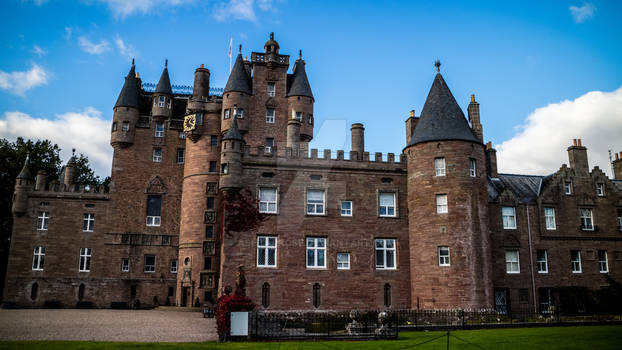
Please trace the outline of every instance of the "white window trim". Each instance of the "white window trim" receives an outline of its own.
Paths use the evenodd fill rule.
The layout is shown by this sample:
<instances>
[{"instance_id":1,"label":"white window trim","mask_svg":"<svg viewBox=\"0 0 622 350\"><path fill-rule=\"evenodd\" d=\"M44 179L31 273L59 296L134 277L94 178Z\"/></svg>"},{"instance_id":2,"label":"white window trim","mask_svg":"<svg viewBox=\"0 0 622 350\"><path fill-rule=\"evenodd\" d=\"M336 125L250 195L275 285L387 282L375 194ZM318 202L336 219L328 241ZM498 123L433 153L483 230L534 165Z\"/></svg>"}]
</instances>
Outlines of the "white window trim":
<instances>
[{"instance_id":1,"label":"white window trim","mask_svg":"<svg viewBox=\"0 0 622 350\"><path fill-rule=\"evenodd\" d=\"M397 217L397 207L398 209L397 202L397 194L396 192L384 191L379 191L378 194L378 213L379 217ZM381 206L380 203L380 198L382 194L391 194L393 197L393 206ZM389 208L393 208L393 214L388 214L389 212ZM385 214L381 214L381 209L385 207Z\"/></svg>"},{"instance_id":2,"label":"white window trim","mask_svg":"<svg viewBox=\"0 0 622 350\"><path fill-rule=\"evenodd\" d=\"M165 96L159 96L158 101L158 107L162 108L165 107L165 103L166 101Z\"/></svg>"},{"instance_id":3,"label":"white window trim","mask_svg":"<svg viewBox=\"0 0 622 350\"><path fill-rule=\"evenodd\" d=\"M155 132L154 136L158 138L163 138L164 136L164 123L158 122L156 122L155 125Z\"/></svg>"},{"instance_id":4,"label":"white window trim","mask_svg":"<svg viewBox=\"0 0 622 350\"><path fill-rule=\"evenodd\" d=\"M348 252L338 252L336 257L337 267L338 270L350 270L350 253ZM339 260L339 256L342 255L346 255L347 257L347 262L340 262ZM340 266L340 264L346 264L346 266Z\"/></svg>"},{"instance_id":5,"label":"white window trim","mask_svg":"<svg viewBox=\"0 0 622 350\"><path fill-rule=\"evenodd\" d=\"M605 260L600 260L600 256L598 256L599 270L600 273L605 274L609 273L608 262L608 255L606 250L602 250L604 253ZM603 271L602 267L604 263L604 265L605 269ZM597 253L598 254L600 251L597 252Z\"/></svg>"},{"instance_id":6,"label":"white window trim","mask_svg":"<svg viewBox=\"0 0 622 350\"><path fill-rule=\"evenodd\" d=\"M444 214L448 213L448 199L447 194L437 194L436 197L436 202L437 214ZM444 205L443 203L444 200Z\"/></svg>"},{"instance_id":7,"label":"white window trim","mask_svg":"<svg viewBox=\"0 0 622 350\"><path fill-rule=\"evenodd\" d=\"M374 239L374 259L376 263L376 270L397 270L397 240L393 238L384 239ZM387 251L393 251L393 267L387 267ZM377 265L377 251L379 250L383 251L383 265ZM387 241L393 241L393 248L387 248ZM377 241L383 241L383 247L377 247Z\"/></svg>"},{"instance_id":8,"label":"white window trim","mask_svg":"<svg viewBox=\"0 0 622 350\"><path fill-rule=\"evenodd\" d=\"M44 269L43 265L44 261L45 253L45 247L41 246L35 246L33 252L33 257L32 270L37 271L43 271Z\"/></svg>"},{"instance_id":9,"label":"white window trim","mask_svg":"<svg viewBox=\"0 0 622 350\"><path fill-rule=\"evenodd\" d=\"M230 119L230 109L225 109L223 112L223 119Z\"/></svg>"},{"instance_id":10,"label":"white window trim","mask_svg":"<svg viewBox=\"0 0 622 350\"><path fill-rule=\"evenodd\" d=\"M130 259L128 258L122 258L121 271L122 272L129 272L130 268ZM124 264L125 261L127 261L127 265Z\"/></svg>"},{"instance_id":11,"label":"white window trim","mask_svg":"<svg viewBox=\"0 0 622 350\"><path fill-rule=\"evenodd\" d=\"M40 231L46 231L48 230L49 220L50 217L48 212L44 211L40 212L39 213L37 219L37 230ZM41 220L41 225L39 225L39 220Z\"/></svg>"},{"instance_id":12,"label":"white window trim","mask_svg":"<svg viewBox=\"0 0 622 350\"><path fill-rule=\"evenodd\" d=\"M262 186L258 188L259 211L260 213L273 214L277 214L278 212L278 188L274 187ZM275 200L273 201L262 201L261 198L262 191L267 191L272 189L275 193ZM270 204L274 204L274 209L272 212L270 209ZM262 204L265 204L266 210L262 210Z\"/></svg>"},{"instance_id":13,"label":"white window trim","mask_svg":"<svg viewBox=\"0 0 622 350\"><path fill-rule=\"evenodd\" d=\"M444 157L434 158L434 164L435 176L446 176L446 164L445 159Z\"/></svg>"},{"instance_id":14,"label":"white window trim","mask_svg":"<svg viewBox=\"0 0 622 350\"><path fill-rule=\"evenodd\" d=\"M144 273L155 273L157 264L157 257L154 255L145 255L144 258L144 267L143 269ZM147 256L153 256L154 260L154 261L153 265L147 265L146 262ZM147 266L153 266L153 270L151 271L147 271Z\"/></svg>"},{"instance_id":15,"label":"white window trim","mask_svg":"<svg viewBox=\"0 0 622 350\"><path fill-rule=\"evenodd\" d=\"M158 163L162 162L162 148L154 148L153 150L152 161ZM156 154L156 153L159 149L159 155Z\"/></svg>"},{"instance_id":16,"label":"white window trim","mask_svg":"<svg viewBox=\"0 0 622 350\"><path fill-rule=\"evenodd\" d=\"M276 83L272 82L268 82L267 85L267 95L270 97L274 97L275 95L276 87Z\"/></svg>"},{"instance_id":17,"label":"white window trim","mask_svg":"<svg viewBox=\"0 0 622 350\"><path fill-rule=\"evenodd\" d=\"M599 197L603 197L605 196L605 192L604 185L603 183L597 183L597 194Z\"/></svg>"},{"instance_id":18,"label":"white window trim","mask_svg":"<svg viewBox=\"0 0 622 350\"><path fill-rule=\"evenodd\" d=\"M324 237L307 237L305 241L306 245L305 256L306 265L307 269L327 269L327 249L328 239ZM323 250L324 254L324 258L323 265L318 265L318 252ZM309 265L308 254L309 250L312 250L314 253L314 260L313 265ZM319 240L324 240L324 247L318 247ZM309 247L309 242L311 239L314 243L314 247Z\"/></svg>"},{"instance_id":19,"label":"white window trim","mask_svg":"<svg viewBox=\"0 0 622 350\"><path fill-rule=\"evenodd\" d=\"M437 247L438 258L438 262L439 266L444 267L451 266L450 254L450 250L448 246L441 246ZM448 254L444 255L441 254L441 250L443 250L446 249Z\"/></svg>"},{"instance_id":20,"label":"white window trim","mask_svg":"<svg viewBox=\"0 0 622 350\"><path fill-rule=\"evenodd\" d=\"M469 171L470 177L476 177L477 175L477 166L476 159L472 158L469 158Z\"/></svg>"},{"instance_id":21,"label":"white window trim","mask_svg":"<svg viewBox=\"0 0 622 350\"><path fill-rule=\"evenodd\" d=\"M276 110L272 108L267 108L266 111L266 123L270 124L274 124L275 123L276 115ZM272 111L272 115L269 114L269 111Z\"/></svg>"},{"instance_id":22,"label":"white window trim","mask_svg":"<svg viewBox=\"0 0 622 350\"><path fill-rule=\"evenodd\" d=\"M503 207L502 208L502 220L503 228L507 230L508 229L517 229L517 227L516 212L515 207L511 207L505 206ZM513 226L509 225L509 221L507 227L505 222L504 217L508 217L508 218L512 217L514 225ZM505 209L508 208L512 209L512 215L505 215L503 214L503 210Z\"/></svg>"},{"instance_id":23,"label":"white window trim","mask_svg":"<svg viewBox=\"0 0 622 350\"><path fill-rule=\"evenodd\" d=\"M306 190L306 201L305 209L306 215L319 216L327 215L326 214L326 190L324 189L315 189L311 188ZM309 203L309 192L313 192L311 191L321 191L323 194L323 200L321 204L319 203ZM317 212L317 207L318 205L322 205L322 212ZM309 210L309 205L314 205L314 209L311 213Z\"/></svg>"},{"instance_id":24,"label":"white window trim","mask_svg":"<svg viewBox=\"0 0 622 350\"><path fill-rule=\"evenodd\" d=\"M564 191L565 195L572 195L572 182L568 181L565 181L564 184ZM566 186L567 185L569 186Z\"/></svg>"},{"instance_id":25,"label":"white window trim","mask_svg":"<svg viewBox=\"0 0 622 350\"><path fill-rule=\"evenodd\" d=\"M124 121L122 122L121 131L124 132L128 132L130 128L130 123L128 121Z\"/></svg>"},{"instance_id":26,"label":"white window trim","mask_svg":"<svg viewBox=\"0 0 622 350\"><path fill-rule=\"evenodd\" d=\"M257 236L257 257L256 262L258 268L278 268L278 236ZM269 252L270 248L274 250L274 264L269 264ZM260 264L259 259L260 255L263 255L259 252L263 248L264 264ZM274 246L269 245L269 239L274 237ZM260 239L264 239L265 245L260 245Z\"/></svg>"},{"instance_id":27,"label":"white window trim","mask_svg":"<svg viewBox=\"0 0 622 350\"><path fill-rule=\"evenodd\" d=\"M577 250L577 254L578 260L573 260L572 253L571 251L571 267L572 273L576 273L577 274L582 273L582 266L581 251L579 250ZM575 263L578 264L578 268L576 271L574 268Z\"/></svg>"},{"instance_id":28,"label":"white window trim","mask_svg":"<svg viewBox=\"0 0 622 350\"><path fill-rule=\"evenodd\" d=\"M93 232L94 230L94 224L95 218L94 220L95 214L93 213L84 213L83 224L83 232ZM87 224L87 228L85 230L84 227L84 222L88 223Z\"/></svg>"},{"instance_id":29,"label":"white window trim","mask_svg":"<svg viewBox=\"0 0 622 350\"><path fill-rule=\"evenodd\" d=\"M590 208L580 208L579 211L580 209L581 229L584 231L594 231L595 229L594 221L593 216L593 210ZM587 222L589 219L590 226L588 229L587 225L583 225L584 220ZM590 215L584 216L584 210L590 213L588 214Z\"/></svg>"},{"instance_id":30,"label":"white window trim","mask_svg":"<svg viewBox=\"0 0 622 350\"><path fill-rule=\"evenodd\" d=\"M519 250L515 249L513 250L505 250L505 256L506 270L506 274L520 274L520 254ZM516 252L516 261L508 261L508 258L507 253L509 252ZM517 268L516 272L512 270L512 271L508 269L508 263L511 264L516 264Z\"/></svg>"},{"instance_id":31,"label":"white window trim","mask_svg":"<svg viewBox=\"0 0 622 350\"><path fill-rule=\"evenodd\" d=\"M184 164L185 162L185 148L178 148L176 154L176 163L179 164ZM180 156L181 153L181 158Z\"/></svg>"},{"instance_id":32,"label":"white window trim","mask_svg":"<svg viewBox=\"0 0 622 350\"><path fill-rule=\"evenodd\" d=\"M161 216L147 216L146 219L146 226L153 227L159 227L161 224Z\"/></svg>"},{"instance_id":33,"label":"white window trim","mask_svg":"<svg viewBox=\"0 0 622 350\"><path fill-rule=\"evenodd\" d=\"M340 203L340 212L341 216L346 217L352 217L353 215L353 202L350 200L342 200ZM350 207L349 209L345 209L343 208L343 204L346 203L350 203ZM346 213L344 213L344 209L346 211ZM348 214L347 212L348 210L349 212Z\"/></svg>"},{"instance_id":34,"label":"white window trim","mask_svg":"<svg viewBox=\"0 0 622 350\"><path fill-rule=\"evenodd\" d=\"M545 226L547 230L556 230L556 219L555 208L551 207L546 207L544 208L545 220ZM552 212L552 216L547 215L547 209L550 209ZM552 225L549 225L549 219L551 219L551 221Z\"/></svg>"},{"instance_id":35,"label":"white window trim","mask_svg":"<svg viewBox=\"0 0 622 350\"><path fill-rule=\"evenodd\" d=\"M537 267L537 272L540 274L546 274L549 272L548 269L548 251L543 249L542 251L544 252L544 260L539 260L538 256L537 256L536 257ZM541 270L540 268L541 264L542 263L545 268L546 269ZM537 251L536 252L536 256L537 255Z\"/></svg>"},{"instance_id":36,"label":"white window trim","mask_svg":"<svg viewBox=\"0 0 622 350\"><path fill-rule=\"evenodd\" d=\"M170 262L170 273L176 274L178 271L178 260L174 259L173 258Z\"/></svg>"},{"instance_id":37,"label":"white window trim","mask_svg":"<svg viewBox=\"0 0 622 350\"><path fill-rule=\"evenodd\" d=\"M90 262L92 254L91 248L80 248L80 252L79 267L78 271L81 272L90 272ZM88 264L87 263L88 260Z\"/></svg>"}]
</instances>

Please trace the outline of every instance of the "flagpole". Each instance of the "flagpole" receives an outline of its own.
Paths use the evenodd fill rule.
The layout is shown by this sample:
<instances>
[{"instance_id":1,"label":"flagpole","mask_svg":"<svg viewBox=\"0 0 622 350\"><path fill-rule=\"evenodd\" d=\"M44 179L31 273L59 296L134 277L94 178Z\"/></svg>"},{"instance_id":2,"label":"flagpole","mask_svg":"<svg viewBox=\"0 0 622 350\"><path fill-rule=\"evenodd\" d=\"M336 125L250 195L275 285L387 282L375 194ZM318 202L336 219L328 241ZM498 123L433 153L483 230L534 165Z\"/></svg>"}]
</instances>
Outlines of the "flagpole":
<instances>
[{"instance_id":1,"label":"flagpole","mask_svg":"<svg viewBox=\"0 0 622 350\"><path fill-rule=\"evenodd\" d=\"M232 47L233 39L231 35L230 42L229 51L228 53L230 61L230 68L229 73L231 73L232 67Z\"/></svg>"}]
</instances>

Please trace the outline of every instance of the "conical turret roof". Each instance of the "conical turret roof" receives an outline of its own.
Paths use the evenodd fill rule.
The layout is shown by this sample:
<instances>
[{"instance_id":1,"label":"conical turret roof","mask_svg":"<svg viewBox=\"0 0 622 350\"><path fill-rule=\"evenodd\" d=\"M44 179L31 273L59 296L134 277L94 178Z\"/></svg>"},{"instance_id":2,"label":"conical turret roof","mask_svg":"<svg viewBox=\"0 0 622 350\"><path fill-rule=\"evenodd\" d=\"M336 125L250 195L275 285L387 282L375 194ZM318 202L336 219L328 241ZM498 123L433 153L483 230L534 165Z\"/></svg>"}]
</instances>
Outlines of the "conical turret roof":
<instances>
[{"instance_id":1,"label":"conical turret roof","mask_svg":"<svg viewBox=\"0 0 622 350\"><path fill-rule=\"evenodd\" d=\"M172 90L168 71L167 66L168 60L166 60L165 66L163 70L160 78L155 90L155 93L162 93L172 95Z\"/></svg>"},{"instance_id":2,"label":"conical turret roof","mask_svg":"<svg viewBox=\"0 0 622 350\"><path fill-rule=\"evenodd\" d=\"M138 82L136 76L135 70L134 61L132 61L132 65L130 70L128 74L125 79L123 87L116 102L115 107L122 107L120 106L128 107L139 108L138 99Z\"/></svg>"},{"instance_id":3,"label":"conical turret roof","mask_svg":"<svg viewBox=\"0 0 622 350\"><path fill-rule=\"evenodd\" d=\"M461 140L482 143L475 135L469 125L465 117L463 112L457 103L441 74L437 73L421 113L420 119L413 133L409 146L424 142L446 140Z\"/></svg>"},{"instance_id":4,"label":"conical turret roof","mask_svg":"<svg viewBox=\"0 0 622 350\"><path fill-rule=\"evenodd\" d=\"M33 178L29 167L29 156L27 155L24 165L22 169L19 174L18 173L17 179L26 179L30 180Z\"/></svg>"},{"instance_id":5,"label":"conical turret roof","mask_svg":"<svg viewBox=\"0 0 622 350\"><path fill-rule=\"evenodd\" d=\"M296 60L292 76L290 78L290 82L288 91L287 96L305 96L313 98L312 91L306 74L305 67L305 62L301 59Z\"/></svg>"},{"instance_id":6,"label":"conical turret roof","mask_svg":"<svg viewBox=\"0 0 622 350\"><path fill-rule=\"evenodd\" d=\"M233 140L231 139L238 140L243 140L241 133L239 131L237 123L237 119L238 118L234 117L229 128L227 132L223 138L223 140Z\"/></svg>"},{"instance_id":7,"label":"conical turret roof","mask_svg":"<svg viewBox=\"0 0 622 350\"><path fill-rule=\"evenodd\" d=\"M241 52L237 57L224 90L225 93L233 91L242 92L249 94L253 93L252 92L251 86L248 75L244 66L244 63Z\"/></svg>"}]
</instances>

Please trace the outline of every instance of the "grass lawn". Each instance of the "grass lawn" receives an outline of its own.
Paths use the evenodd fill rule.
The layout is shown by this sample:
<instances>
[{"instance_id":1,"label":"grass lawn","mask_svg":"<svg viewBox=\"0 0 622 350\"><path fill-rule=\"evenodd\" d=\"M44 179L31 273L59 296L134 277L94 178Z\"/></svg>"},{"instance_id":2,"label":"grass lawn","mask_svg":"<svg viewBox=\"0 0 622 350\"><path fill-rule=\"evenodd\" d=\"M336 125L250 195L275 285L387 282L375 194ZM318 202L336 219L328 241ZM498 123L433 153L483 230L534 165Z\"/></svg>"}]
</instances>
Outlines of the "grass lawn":
<instances>
[{"instance_id":1,"label":"grass lawn","mask_svg":"<svg viewBox=\"0 0 622 350\"><path fill-rule=\"evenodd\" d=\"M323 341L269 342L201 343L133 343L111 342L57 341L36 341L0 342L0 349L43 349L47 350L60 349L210 349L352 349L360 350L369 349L409 349L413 348L417 350L434 349L446 349L447 338L444 332L405 332L401 333L398 340L386 341ZM580 327L558 327L455 331L451 331L450 344L450 349L545 349L549 350L560 349L568 350L575 349L622 349L622 326L582 326Z\"/></svg>"}]
</instances>

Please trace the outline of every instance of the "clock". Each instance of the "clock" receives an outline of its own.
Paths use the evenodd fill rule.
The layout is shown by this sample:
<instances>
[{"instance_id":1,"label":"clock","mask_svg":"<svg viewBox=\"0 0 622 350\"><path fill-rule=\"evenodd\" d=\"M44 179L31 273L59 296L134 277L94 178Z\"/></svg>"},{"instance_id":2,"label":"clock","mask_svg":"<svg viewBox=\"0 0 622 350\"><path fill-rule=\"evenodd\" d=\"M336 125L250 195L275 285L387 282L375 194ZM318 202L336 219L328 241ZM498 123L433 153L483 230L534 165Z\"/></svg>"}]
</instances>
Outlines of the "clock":
<instances>
[{"instance_id":1,"label":"clock","mask_svg":"<svg viewBox=\"0 0 622 350\"><path fill-rule=\"evenodd\" d=\"M196 121L196 115L194 114L190 114L192 115L187 115L184 120L184 131L187 132L191 131L195 129Z\"/></svg>"}]
</instances>

